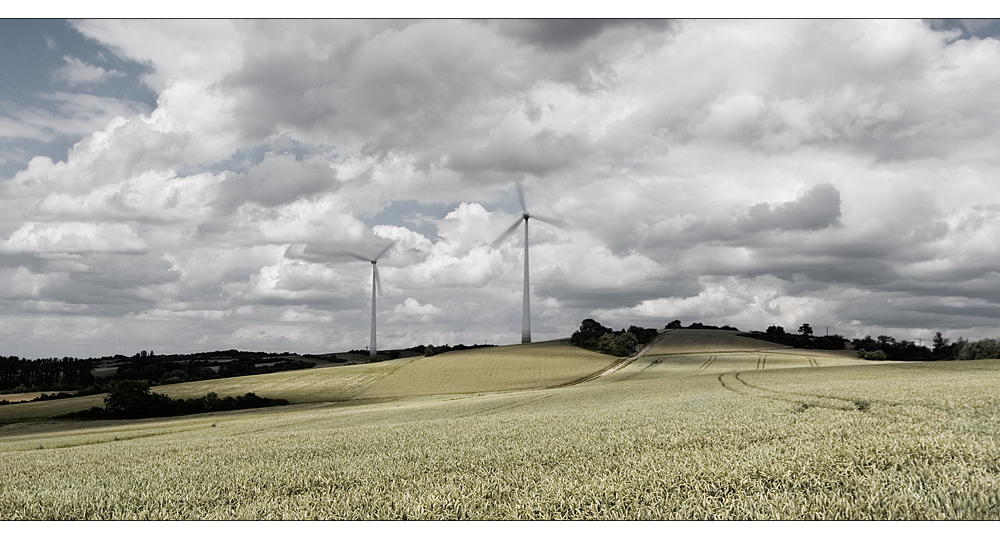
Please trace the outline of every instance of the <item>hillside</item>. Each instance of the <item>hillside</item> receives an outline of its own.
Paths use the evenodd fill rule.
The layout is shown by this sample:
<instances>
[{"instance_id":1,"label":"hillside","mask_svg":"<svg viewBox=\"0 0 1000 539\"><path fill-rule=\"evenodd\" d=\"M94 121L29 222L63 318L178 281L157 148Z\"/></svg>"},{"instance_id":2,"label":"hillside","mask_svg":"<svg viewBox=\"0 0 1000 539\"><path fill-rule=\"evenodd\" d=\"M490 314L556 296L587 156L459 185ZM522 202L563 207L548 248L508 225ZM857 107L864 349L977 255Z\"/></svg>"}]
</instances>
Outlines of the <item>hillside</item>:
<instances>
[{"instance_id":1,"label":"hillside","mask_svg":"<svg viewBox=\"0 0 1000 539\"><path fill-rule=\"evenodd\" d=\"M166 394L173 398L196 398L213 391L223 398L253 392L263 397L286 399L295 404L447 394L476 393L555 387L575 382L601 372L615 364L616 358L572 346L564 339L523 345L511 345L450 352L430 357L405 358L375 363L331 367L189 382L153 387L154 391ZM838 357L837 364L858 364L860 360L841 357L846 353L801 350L741 336L727 330L677 329L663 332L644 357L623 371L624 375L654 364L657 372L691 373L703 363L710 362L701 372L720 372L726 369L754 369L762 351L767 351L769 366L806 367L829 364ZM102 395L0 406L0 423L41 419L101 405ZM712 359L712 354L724 354L723 359ZM815 359L824 357L835 358L817 363ZM734 355L748 352L746 357Z\"/></svg>"},{"instance_id":2,"label":"hillside","mask_svg":"<svg viewBox=\"0 0 1000 539\"><path fill-rule=\"evenodd\" d=\"M790 347L761 340L740 336L737 331L714 330L704 329L676 329L664 331L647 355L651 355L747 351L771 349L789 349Z\"/></svg>"},{"instance_id":3,"label":"hillside","mask_svg":"<svg viewBox=\"0 0 1000 539\"><path fill-rule=\"evenodd\" d=\"M360 394L357 398L380 398L425 395L503 391L557 386L572 382L610 367L617 360L613 357L582 349L569 344L565 339L531 344L494 347L448 353L419 359L408 363Z\"/></svg>"}]
</instances>

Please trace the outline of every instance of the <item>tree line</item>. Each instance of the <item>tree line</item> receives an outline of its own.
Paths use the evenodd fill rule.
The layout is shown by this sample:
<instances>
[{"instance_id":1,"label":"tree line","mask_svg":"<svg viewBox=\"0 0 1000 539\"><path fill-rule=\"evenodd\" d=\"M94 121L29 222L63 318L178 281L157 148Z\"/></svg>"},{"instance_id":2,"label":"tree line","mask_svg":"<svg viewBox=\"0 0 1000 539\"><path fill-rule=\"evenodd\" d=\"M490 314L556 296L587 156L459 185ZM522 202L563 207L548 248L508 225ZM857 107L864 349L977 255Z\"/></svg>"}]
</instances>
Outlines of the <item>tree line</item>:
<instances>
[{"instance_id":1,"label":"tree line","mask_svg":"<svg viewBox=\"0 0 1000 539\"><path fill-rule=\"evenodd\" d=\"M937 332L932 340L932 348L906 340L897 340L891 336L881 335L874 339L870 336L860 339L853 339L852 344L860 358L872 360L896 360L900 361L915 360L923 361L993 359L1000 358L1000 341L992 338L986 338L971 342L960 337L955 343L944 337L941 332Z\"/></svg>"},{"instance_id":2,"label":"tree line","mask_svg":"<svg viewBox=\"0 0 1000 539\"><path fill-rule=\"evenodd\" d=\"M251 392L241 396L220 398L214 391L200 398L186 399L173 399L166 395L152 392L148 382L141 380L127 380L113 384L104 399L104 407L93 407L87 410L56 416L56 419L133 419L176 416L210 412L288 405L289 401L282 399L273 399L260 397Z\"/></svg>"},{"instance_id":3,"label":"tree line","mask_svg":"<svg viewBox=\"0 0 1000 539\"><path fill-rule=\"evenodd\" d=\"M787 333L782 326L771 325L764 332L752 331L742 334L745 336L798 348L809 349L844 350L849 340L838 334L832 335L816 336L810 324L806 323L799 326L799 334Z\"/></svg>"},{"instance_id":4,"label":"tree line","mask_svg":"<svg viewBox=\"0 0 1000 539\"><path fill-rule=\"evenodd\" d=\"M13 356L0 356L0 393L49 392L73 392L77 395L105 393L112 384L126 380L141 380L156 386L191 381L312 368L316 364L302 358L311 357L285 352L281 354L227 350L173 355L156 355L144 351L131 356L118 355L84 359L68 357L29 360ZM96 368L109 365L118 367L113 376L97 377L93 373ZM257 366L265 361L273 364Z\"/></svg>"},{"instance_id":5,"label":"tree line","mask_svg":"<svg viewBox=\"0 0 1000 539\"><path fill-rule=\"evenodd\" d=\"M1000 359L1000 340L991 338L969 341L961 338L953 342L943 336L940 331L935 334L930 348L922 344L885 335L848 339L838 334L817 336L811 324L805 323L799 326L797 333L788 333L781 325L771 325L764 331L747 331L739 335L804 349L844 350L850 345L860 358L871 360L916 361L993 359ZM585 319L570 339L571 343L588 349L621 357L632 355L637 345L648 343L658 331L631 326L628 330L614 331L592 319ZM708 329L738 331L734 326L717 326L694 322L685 327L680 320L673 320L665 325L664 329Z\"/></svg>"}]
</instances>

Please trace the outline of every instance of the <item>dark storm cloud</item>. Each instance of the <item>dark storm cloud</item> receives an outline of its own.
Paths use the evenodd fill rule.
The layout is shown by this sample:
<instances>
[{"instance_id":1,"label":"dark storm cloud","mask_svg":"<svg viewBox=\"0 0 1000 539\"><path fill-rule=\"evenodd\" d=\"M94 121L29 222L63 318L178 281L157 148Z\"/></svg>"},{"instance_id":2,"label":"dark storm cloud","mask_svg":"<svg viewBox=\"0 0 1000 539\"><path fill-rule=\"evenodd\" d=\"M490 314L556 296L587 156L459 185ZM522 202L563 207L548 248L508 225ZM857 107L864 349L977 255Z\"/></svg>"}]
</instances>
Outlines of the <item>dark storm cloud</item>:
<instances>
[{"instance_id":1,"label":"dark storm cloud","mask_svg":"<svg viewBox=\"0 0 1000 539\"><path fill-rule=\"evenodd\" d=\"M814 187L793 201L779 204L761 203L752 206L743 214L731 219L706 219L689 226L684 232L685 236L696 241L730 241L739 240L759 233L771 231L816 231L840 225L841 205L840 192L831 184L822 184Z\"/></svg>"},{"instance_id":2,"label":"dark storm cloud","mask_svg":"<svg viewBox=\"0 0 1000 539\"><path fill-rule=\"evenodd\" d=\"M938 31L960 31L962 39L968 39L974 37L981 39L991 37L995 38L1000 37L1000 19L929 19L924 21L931 28Z\"/></svg>"},{"instance_id":3,"label":"dark storm cloud","mask_svg":"<svg viewBox=\"0 0 1000 539\"><path fill-rule=\"evenodd\" d=\"M25 267L29 269L34 273L38 273L42 271L48 263L48 260L31 253L0 253L0 268L4 267L9 268Z\"/></svg>"},{"instance_id":4,"label":"dark storm cloud","mask_svg":"<svg viewBox=\"0 0 1000 539\"><path fill-rule=\"evenodd\" d=\"M835 310L835 315L844 320L855 320L864 325L891 328L907 327L916 328L923 328L927 331L995 326L995 320L1000 317L1000 304L983 302L975 299L956 302L955 300L935 297L925 298L914 298L904 295L895 294L878 296L856 297L852 301L841 303Z\"/></svg>"},{"instance_id":5,"label":"dark storm cloud","mask_svg":"<svg viewBox=\"0 0 1000 539\"><path fill-rule=\"evenodd\" d=\"M812 188L795 201L775 205L762 203L753 206L748 210L747 215L737 221L737 227L751 232L770 230L818 230L839 225L841 199L839 191L831 184L823 184Z\"/></svg>"},{"instance_id":6,"label":"dark storm cloud","mask_svg":"<svg viewBox=\"0 0 1000 539\"><path fill-rule=\"evenodd\" d=\"M508 20L498 21L498 27L501 33L540 48L560 51L573 48L588 40L598 36L608 28L639 27L661 30L667 28L672 22L668 20L643 19L536 19L534 20Z\"/></svg>"}]
</instances>

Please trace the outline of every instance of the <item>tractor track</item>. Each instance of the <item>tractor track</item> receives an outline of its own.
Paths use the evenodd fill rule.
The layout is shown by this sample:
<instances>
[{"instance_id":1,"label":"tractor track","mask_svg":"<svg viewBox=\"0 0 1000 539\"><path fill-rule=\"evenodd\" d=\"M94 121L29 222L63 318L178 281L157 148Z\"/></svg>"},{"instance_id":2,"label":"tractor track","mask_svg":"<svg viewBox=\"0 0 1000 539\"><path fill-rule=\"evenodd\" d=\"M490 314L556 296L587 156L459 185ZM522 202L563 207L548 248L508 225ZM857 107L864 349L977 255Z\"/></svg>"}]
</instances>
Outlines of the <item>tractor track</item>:
<instances>
[{"instance_id":1,"label":"tractor track","mask_svg":"<svg viewBox=\"0 0 1000 539\"><path fill-rule=\"evenodd\" d=\"M702 373L718 359L718 355L711 355L708 360L701 364L690 376L695 376Z\"/></svg>"},{"instance_id":2,"label":"tractor track","mask_svg":"<svg viewBox=\"0 0 1000 539\"><path fill-rule=\"evenodd\" d=\"M573 381L553 387L568 387L595 380L615 372L630 364L644 355L656 344L665 332L659 334L651 341L639 352L633 356L622 359L616 362L606 369Z\"/></svg>"},{"instance_id":3,"label":"tractor track","mask_svg":"<svg viewBox=\"0 0 1000 539\"><path fill-rule=\"evenodd\" d=\"M721 373L718 377L719 382L725 389L741 395L799 404L802 410L811 407L816 407L846 411L864 410L867 406L867 402L853 400L844 398L810 394L789 392L770 389L750 384L741 378L740 372Z\"/></svg>"}]
</instances>

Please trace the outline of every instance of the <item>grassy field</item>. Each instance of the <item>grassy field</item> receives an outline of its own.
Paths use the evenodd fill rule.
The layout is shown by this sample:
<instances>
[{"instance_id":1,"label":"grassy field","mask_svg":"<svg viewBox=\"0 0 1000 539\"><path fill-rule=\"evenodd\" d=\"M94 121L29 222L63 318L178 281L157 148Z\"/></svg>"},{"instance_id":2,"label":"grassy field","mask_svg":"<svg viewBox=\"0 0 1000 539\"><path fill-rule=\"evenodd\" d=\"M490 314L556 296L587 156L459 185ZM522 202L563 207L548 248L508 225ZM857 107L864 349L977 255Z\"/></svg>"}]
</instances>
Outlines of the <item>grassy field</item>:
<instances>
[{"instance_id":1,"label":"grassy field","mask_svg":"<svg viewBox=\"0 0 1000 539\"><path fill-rule=\"evenodd\" d=\"M997 519L1000 512L1000 360L911 364L871 363L833 354L786 349L737 349L720 344L694 353L663 348L598 381L556 388L371 399L359 398L426 359L403 362L365 390L354 384L338 395L357 395L349 400L171 419L90 423L33 422L5 426L0 437L0 519L21 519L967 519ZM311 371L336 373L341 367Z\"/></svg>"}]
</instances>

